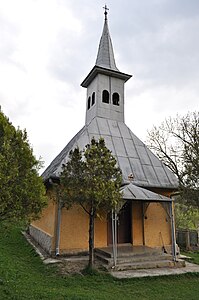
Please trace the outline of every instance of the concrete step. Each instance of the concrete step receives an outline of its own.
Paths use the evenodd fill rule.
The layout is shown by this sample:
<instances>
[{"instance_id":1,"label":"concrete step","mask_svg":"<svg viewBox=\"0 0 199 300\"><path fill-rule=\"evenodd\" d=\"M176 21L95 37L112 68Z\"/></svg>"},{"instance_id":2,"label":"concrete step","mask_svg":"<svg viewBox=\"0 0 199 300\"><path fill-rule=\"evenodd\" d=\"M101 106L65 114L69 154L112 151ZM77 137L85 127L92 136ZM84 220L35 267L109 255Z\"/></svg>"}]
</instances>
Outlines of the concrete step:
<instances>
[{"instance_id":1,"label":"concrete step","mask_svg":"<svg viewBox=\"0 0 199 300\"><path fill-rule=\"evenodd\" d=\"M165 260L158 260L156 261L146 261L142 262L126 263L116 265L114 268L107 266L107 269L111 269L114 271L134 270L142 269L146 269L163 268L170 268L174 267L178 268L181 267L185 267L185 262L181 260L174 262L175 261Z\"/></svg>"},{"instance_id":2,"label":"concrete step","mask_svg":"<svg viewBox=\"0 0 199 300\"><path fill-rule=\"evenodd\" d=\"M135 256L117 257L117 262L118 264L131 263L136 263L148 261L156 261L167 260L172 260L172 256L171 255L161 254L163 255L160 254L156 255L143 255ZM97 253L96 252L95 257L107 265L112 265L113 263L113 259L114 258L105 256L102 254Z\"/></svg>"},{"instance_id":3,"label":"concrete step","mask_svg":"<svg viewBox=\"0 0 199 300\"><path fill-rule=\"evenodd\" d=\"M120 248L118 248L118 251L117 256L121 258L124 257L136 257L151 256L155 256L160 254L161 252L159 250L153 249L150 251L142 252L138 253L140 252L126 251L120 251ZM95 251L95 255L102 255L103 257L112 258L113 258L113 252L111 251L107 251L106 249L100 248L96 248Z\"/></svg>"},{"instance_id":4,"label":"concrete step","mask_svg":"<svg viewBox=\"0 0 199 300\"><path fill-rule=\"evenodd\" d=\"M119 271L128 270L147 269L160 268L181 267L185 267L185 261L181 260L174 262L172 256L172 255L164 253L159 250L144 246L144 247L128 245L123 246L119 245L118 247L117 260L117 266L113 267L114 264L113 259L112 247L101 248L95 249L95 257L103 263L103 264L108 270L113 269Z\"/></svg>"},{"instance_id":5,"label":"concrete step","mask_svg":"<svg viewBox=\"0 0 199 300\"><path fill-rule=\"evenodd\" d=\"M111 258L113 257L113 254L105 251L104 250L100 248L96 248L95 251L95 256L96 256L100 255L104 257Z\"/></svg>"}]
</instances>

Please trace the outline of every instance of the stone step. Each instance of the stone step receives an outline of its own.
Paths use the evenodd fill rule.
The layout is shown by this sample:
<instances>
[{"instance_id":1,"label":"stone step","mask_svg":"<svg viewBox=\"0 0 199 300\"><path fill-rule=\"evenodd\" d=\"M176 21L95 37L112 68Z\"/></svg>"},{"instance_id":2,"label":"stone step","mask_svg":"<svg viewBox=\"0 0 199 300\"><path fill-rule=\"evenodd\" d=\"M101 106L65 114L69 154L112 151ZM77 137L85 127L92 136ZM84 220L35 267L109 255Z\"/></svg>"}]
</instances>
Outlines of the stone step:
<instances>
[{"instance_id":1,"label":"stone step","mask_svg":"<svg viewBox=\"0 0 199 300\"><path fill-rule=\"evenodd\" d=\"M148 261L156 261L167 260L172 260L172 256L171 255L161 254L155 255L139 255L129 256L117 257L117 262L118 264L131 263L136 263ZM107 265L112 265L113 263L113 257L108 257L100 253L96 253L95 256L98 259Z\"/></svg>"},{"instance_id":2,"label":"stone step","mask_svg":"<svg viewBox=\"0 0 199 300\"><path fill-rule=\"evenodd\" d=\"M119 271L132 270L145 269L164 268L170 268L174 267L178 268L181 267L185 267L185 261L179 260L175 262L174 261L164 260L158 260L156 261L146 261L142 262L126 263L116 265L114 268L109 266L107 266L107 269L111 269L114 271Z\"/></svg>"}]
</instances>

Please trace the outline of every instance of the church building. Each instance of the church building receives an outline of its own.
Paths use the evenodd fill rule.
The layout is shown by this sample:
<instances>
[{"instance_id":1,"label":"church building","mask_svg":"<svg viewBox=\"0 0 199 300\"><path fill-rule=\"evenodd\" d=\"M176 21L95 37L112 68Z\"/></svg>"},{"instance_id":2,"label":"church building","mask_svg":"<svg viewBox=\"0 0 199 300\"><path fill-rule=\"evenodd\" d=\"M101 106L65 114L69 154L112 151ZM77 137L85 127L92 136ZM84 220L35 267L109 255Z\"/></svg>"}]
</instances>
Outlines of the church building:
<instances>
[{"instance_id":1,"label":"church building","mask_svg":"<svg viewBox=\"0 0 199 300\"><path fill-rule=\"evenodd\" d=\"M85 126L81 129L43 172L42 176L46 186L49 204L43 211L41 218L33 222L30 227L30 235L50 254L71 254L86 253L88 249L88 238L89 220L88 216L80 206L75 206L68 210L57 205L53 199L52 186L58 179L63 165L67 162L70 151L77 147L82 151L93 137L97 140L103 136L106 145L112 152L122 172L123 182L122 188L124 204L118 215L117 225L117 244L134 248L138 246L147 247L151 249L164 249L175 256L175 235L173 213L173 203L172 194L178 190L178 182L175 176L147 147L125 124L124 113L124 92L125 84L132 76L122 72L117 68L111 39L108 26L107 11L105 6L105 17L102 35L100 41L95 65L80 85L87 89ZM112 246L112 223L108 214L95 220L95 248L104 248Z\"/></svg>"}]
</instances>

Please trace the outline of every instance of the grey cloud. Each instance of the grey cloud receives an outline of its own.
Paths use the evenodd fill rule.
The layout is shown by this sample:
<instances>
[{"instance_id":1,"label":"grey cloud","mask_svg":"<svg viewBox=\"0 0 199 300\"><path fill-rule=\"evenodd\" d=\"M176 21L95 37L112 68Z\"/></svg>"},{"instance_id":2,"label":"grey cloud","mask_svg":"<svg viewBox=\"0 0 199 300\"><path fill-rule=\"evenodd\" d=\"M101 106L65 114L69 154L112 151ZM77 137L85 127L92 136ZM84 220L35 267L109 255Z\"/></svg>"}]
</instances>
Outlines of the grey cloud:
<instances>
[{"instance_id":1,"label":"grey cloud","mask_svg":"<svg viewBox=\"0 0 199 300\"><path fill-rule=\"evenodd\" d=\"M0 60L4 62L11 62L11 57L15 50L16 46L16 37L18 34L18 28L11 22L6 19L1 15L0 16Z\"/></svg>"},{"instance_id":2,"label":"grey cloud","mask_svg":"<svg viewBox=\"0 0 199 300\"><path fill-rule=\"evenodd\" d=\"M89 32L87 33L84 27L82 34L86 38L80 39L78 35L68 33L63 30L58 35L55 43L51 50L48 68L52 75L59 80L63 81L67 81L75 85L79 85L83 79L84 74L86 76L86 72L90 71L89 66L90 68L94 65L96 57L98 41L93 43L94 38Z\"/></svg>"},{"instance_id":3,"label":"grey cloud","mask_svg":"<svg viewBox=\"0 0 199 300\"><path fill-rule=\"evenodd\" d=\"M168 84L183 84L188 81L191 81L198 76L199 46L198 37L199 17L199 9L197 15L194 9L190 9L188 14L186 8L181 7L178 1L172 1L175 5L173 12L168 19L164 11L159 4L159 10L155 9L153 5L146 7L144 11L140 10L140 15L136 14L136 10L132 8L132 11L127 13L124 25L124 18L119 19L119 21L114 20L113 29L118 52L124 54L121 58L122 65L128 64L137 75L144 80L149 78L155 82L161 84L168 82ZM169 7L172 11L172 5L170 1L163 1L168 5L163 5L168 8L166 12L168 15ZM193 18L189 18L193 12ZM180 10L176 4L178 3ZM150 12L146 10L150 8Z\"/></svg>"}]
</instances>

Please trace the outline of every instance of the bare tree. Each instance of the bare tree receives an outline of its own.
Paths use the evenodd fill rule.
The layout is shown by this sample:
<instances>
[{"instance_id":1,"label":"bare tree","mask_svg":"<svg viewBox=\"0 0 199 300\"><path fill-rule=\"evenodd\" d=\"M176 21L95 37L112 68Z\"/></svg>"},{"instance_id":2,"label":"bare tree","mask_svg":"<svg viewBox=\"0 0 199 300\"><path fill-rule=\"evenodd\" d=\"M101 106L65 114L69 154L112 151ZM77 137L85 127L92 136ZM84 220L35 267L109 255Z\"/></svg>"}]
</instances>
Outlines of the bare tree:
<instances>
[{"instance_id":1,"label":"bare tree","mask_svg":"<svg viewBox=\"0 0 199 300\"><path fill-rule=\"evenodd\" d=\"M191 204L199 206L199 112L191 112L182 117L178 115L174 118L168 118L158 127L154 126L150 132L148 132L148 145L163 162L163 163L175 173L179 181L179 187L184 200Z\"/></svg>"}]
</instances>

